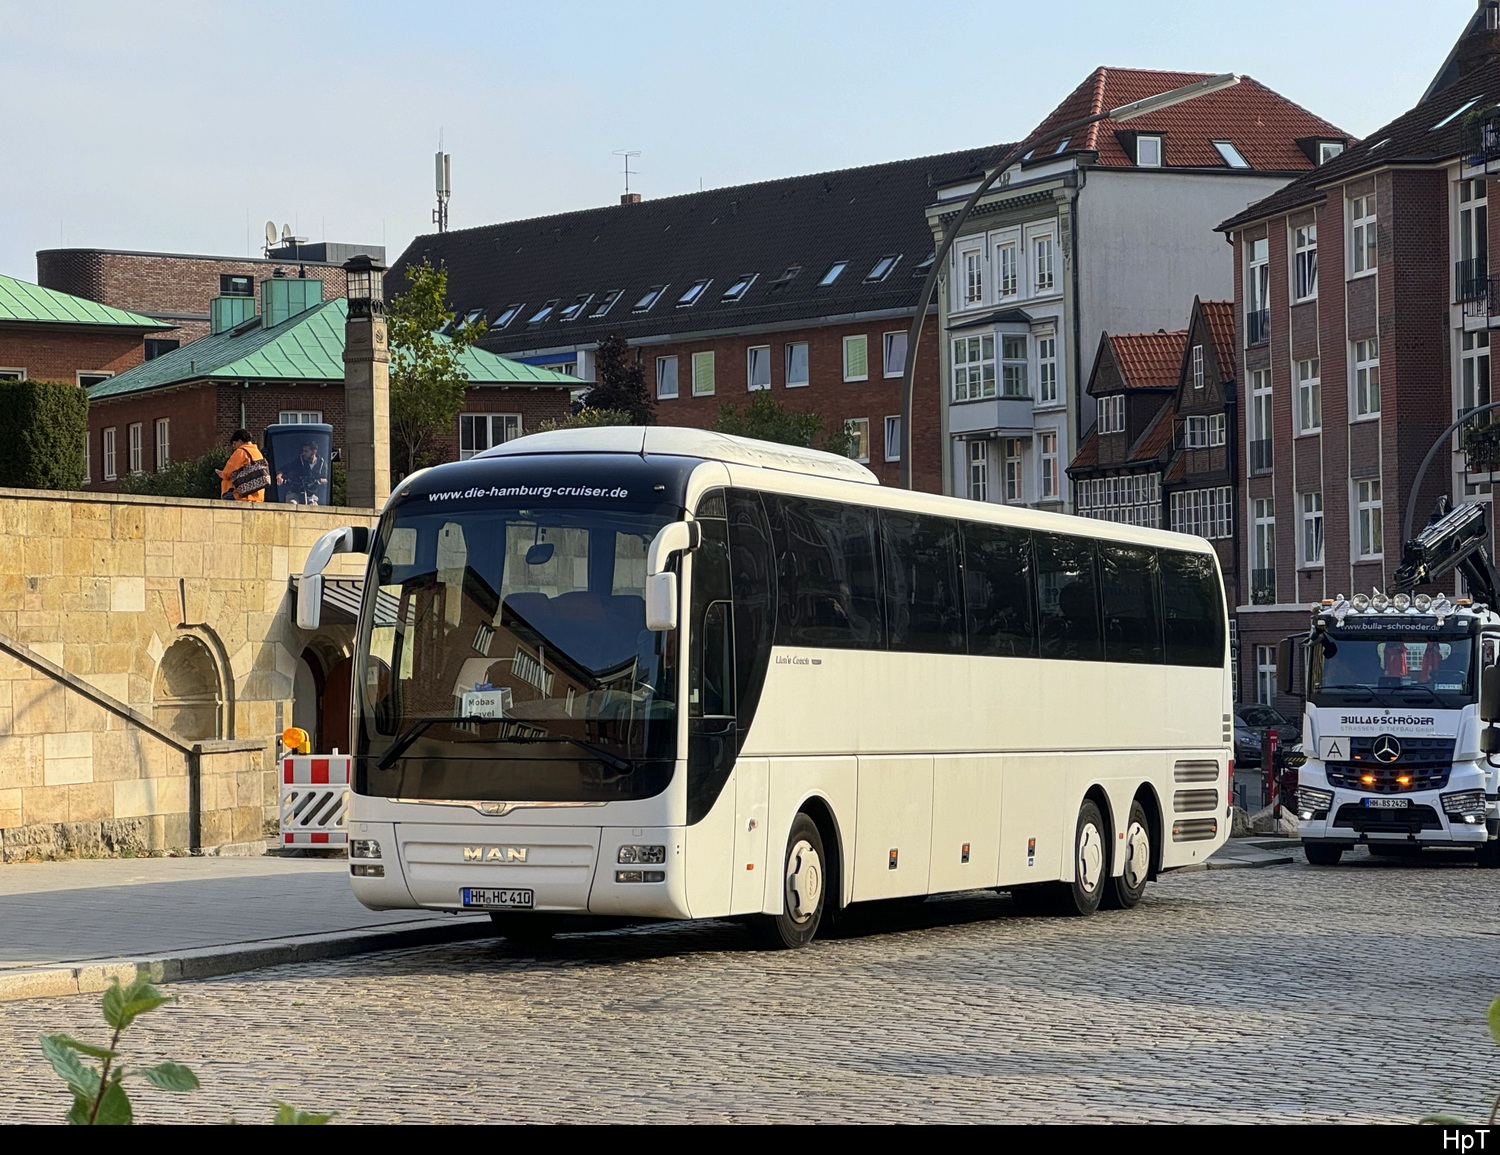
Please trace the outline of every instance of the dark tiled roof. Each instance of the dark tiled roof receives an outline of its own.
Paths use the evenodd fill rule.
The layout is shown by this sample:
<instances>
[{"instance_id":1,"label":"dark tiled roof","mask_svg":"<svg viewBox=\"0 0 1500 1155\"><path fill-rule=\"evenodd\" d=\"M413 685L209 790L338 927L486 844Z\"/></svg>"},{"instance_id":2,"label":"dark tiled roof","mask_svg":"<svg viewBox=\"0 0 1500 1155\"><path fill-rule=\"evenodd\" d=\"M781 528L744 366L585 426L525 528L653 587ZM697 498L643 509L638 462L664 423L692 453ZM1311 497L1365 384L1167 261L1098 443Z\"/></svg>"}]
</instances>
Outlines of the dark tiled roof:
<instances>
[{"instance_id":1,"label":"dark tiled roof","mask_svg":"<svg viewBox=\"0 0 1500 1155\"><path fill-rule=\"evenodd\" d=\"M1127 391L1153 389L1175 389L1179 381L1187 335L1186 329L1181 331L1134 334L1110 334L1109 341Z\"/></svg>"},{"instance_id":2,"label":"dark tiled roof","mask_svg":"<svg viewBox=\"0 0 1500 1155\"><path fill-rule=\"evenodd\" d=\"M1465 116L1458 110L1479 111L1500 102L1500 61L1492 52L1451 83L1430 93L1417 105L1334 158L1220 224L1217 229L1224 232L1322 200L1324 187L1385 165L1435 163L1465 154ZM1500 38L1481 30L1470 37L1481 41L1487 37L1494 45Z\"/></svg>"},{"instance_id":3,"label":"dark tiled roof","mask_svg":"<svg viewBox=\"0 0 1500 1155\"><path fill-rule=\"evenodd\" d=\"M917 269L935 248L924 214L937 184L978 174L1006 150L999 146L776 180L417 237L391 268L388 295L400 293L404 268L425 258L448 267L449 304L461 315L479 308L493 325L481 344L497 352L589 345L613 333L630 338L794 323L853 313L913 308L926 270ZM676 305L684 291L705 277L711 281L690 308ZM739 299L725 303L724 292L746 273L756 278ZM650 310L635 312L632 307L655 285L667 288ZM879 281L866 280L883 257L899 255L900 261ZM576 320L562 320L563 309L587 293L594 295ZM495 317L517 302L525 307L504 329L493 328ZM818 287L828 270L839 260L849 263L832 286ZM624 290L604 318L591 316L608 293ZM547 320L530 326L527 319L554 298L557 302ZM774 282L793 266L801 266L795 278L779 287Z\"/></svg>"},{"instance_id":4,"label":"dark tiled roof","mask_svg":"<svg viewBox=\"0 0 1500 1155\"><path fill-rule=\"evenodd\" d=\"M1117 134L1161 133L1164 138L1164 167L1229 167L1212 142L1229 141L1255 171L1301 172L1312 167L1312 161L1296 142L1307 138L1348 139L1347 134L1248 76L1237 85L1129 120L1120 125L1101 121L1087 127L1069 142L1068 150L1096 150L1098 165L1131 168L1136 163ZM1209 78L1207 73L1099 67L1049 114L1027 139L1043 139L1070 122ZM1042 152L1056 149L1048 144Z\"/></svg>"},{"instance_id":5,"label":"dark tiled roof","mask_svg":"<svg viewBox=\"0 0 1500 1155\"><path fill-rule=\"evenodd\" d=\"M1221 380L1233 380L1236 376L1235 324L1232 301L1201 301L1197 302L1201 309L1211 335L1219 367Z\"/></svg>"}]
</instances>

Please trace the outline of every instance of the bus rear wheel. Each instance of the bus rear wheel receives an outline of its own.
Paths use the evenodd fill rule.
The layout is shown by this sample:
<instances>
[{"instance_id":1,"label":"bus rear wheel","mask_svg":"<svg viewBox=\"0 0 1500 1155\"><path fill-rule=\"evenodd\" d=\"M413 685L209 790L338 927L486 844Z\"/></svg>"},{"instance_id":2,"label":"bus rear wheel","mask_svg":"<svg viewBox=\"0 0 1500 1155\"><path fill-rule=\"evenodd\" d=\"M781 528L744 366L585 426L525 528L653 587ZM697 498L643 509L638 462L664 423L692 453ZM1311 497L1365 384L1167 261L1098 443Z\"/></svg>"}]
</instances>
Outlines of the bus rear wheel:
<instances>
[{"instance_id":1,"label":"bus rear wheel","mask_svg":"<svg viewBox=\"0 0 1500 1155\"><path fill-rule=\"evenodd\" d=\"M1097 911L1105 892L1109 862L1105 827L1099 807L1091 800L1085 800L1081 806L1075 831L1074 876L1073 881L1034 884L1012 889L1012 898L1018 908L1027 913L1041 913L1064 916L1087 916Z\"/></svg>"},{"instance_id":2,"label":"bus rear wheel","mask_svg":"<svg viewBox=\"0 0 1500 1155\"><path fill-rule=\"evenodd\" d=\"M828 873L824 844L817 826L806 813L799 813L793 823L788 838L783 867L783 908L781 914L760 916L756 922L757 936L765 947L772 949L795 949L805 946L815 937L824 914Z\"/></svg>"},{"instance_id":3,"label":"bus rear wheel","mask_svg":"<svg viewBox=\"0 0 1500 1155\"><path fill-rule=\"evenodd\" d=\"M1123 860L1121 873L1109 879L1104 894L1103 905L1113 909L1131 909L1141 901L1149 879L1152 853L1150 824L1144 806L1138 800L1132 802L1123 843Z\"/></svg>"}]
</instances>

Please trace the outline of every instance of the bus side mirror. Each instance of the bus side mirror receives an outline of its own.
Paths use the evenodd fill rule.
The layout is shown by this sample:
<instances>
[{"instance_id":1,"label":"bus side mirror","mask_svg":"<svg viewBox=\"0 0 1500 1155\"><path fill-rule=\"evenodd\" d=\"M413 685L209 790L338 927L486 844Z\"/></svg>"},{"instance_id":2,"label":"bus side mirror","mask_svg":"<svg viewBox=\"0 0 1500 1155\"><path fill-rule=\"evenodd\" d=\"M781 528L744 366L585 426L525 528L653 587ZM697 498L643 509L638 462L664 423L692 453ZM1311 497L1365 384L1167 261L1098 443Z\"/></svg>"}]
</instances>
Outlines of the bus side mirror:
<instances>
[{"instance_id":1,"label":"bus side mirror","mask_svg":"<svg viewBox=\"0 0 1500 1155\"><path fill-rule=\"evenodd\" d=\"M312 631L319 627L324 583L323 572L335 554L344 552L365 554L369 552L371 533L366 526L348 526L330 531L322 535L309 551L299 582L297 594L296 623L299 628Z\"/></svg>"},{"instance_id":2,"label":"bus side mirror","mask_svg":"<svg viewBox=\"0 0 1500 1155\"><path fill-rule=\"evenodd\" d=\"M1479 732L1479 745L1481 752L1487 756L1492 756L1500 752L1500 728L1489 726Z\"/></svg>"},{"instance_id":3,"label":"bus side mirror","mask_svg":"<svg viewBox=\"0 0 1500 1155\"><path fill-rule=\"evenodd\" d=\"M647 630L659 632L674 630L678 623L677 615L678 597L677 574L670 572L651 574L646 580L645 593L645 613Z\"/></svg>"},{"instance_id":4,"label":"bus side mirror","mask_svg":"<svg viewBox=\"0 0 1500 1155\"><path fill-rule=\"evenodd\" d=\"M1278 689L1281 695L1289 695L1293 693L1294 663L1296 657L1295 638L1287 637L1278 642L1277 655L1277 672Z\"/></svg>"},{"instance_id":5,"label":"bus side mirror","mask_svg":"<svg viewBox=\"0 0 1500 1155\"><path fill-rule=\"evenodd\" d=\"M324 579L321 573L303 574L298 584L296 603L296 623L299 628L306 630L315 630L319 628Z\"/></svg>"},{"instance_id":6,"label":"bus side mirror","mask_svg":"<svg viewBox=\"0 0 1500 1155\"><path fill-rule=\"evenodd\" d=\"M1488 722L1500 721L1500 666L1492 665L1481 669L1480 683L1479 714L1481 719Z\"/></svg>"}]
</instances>

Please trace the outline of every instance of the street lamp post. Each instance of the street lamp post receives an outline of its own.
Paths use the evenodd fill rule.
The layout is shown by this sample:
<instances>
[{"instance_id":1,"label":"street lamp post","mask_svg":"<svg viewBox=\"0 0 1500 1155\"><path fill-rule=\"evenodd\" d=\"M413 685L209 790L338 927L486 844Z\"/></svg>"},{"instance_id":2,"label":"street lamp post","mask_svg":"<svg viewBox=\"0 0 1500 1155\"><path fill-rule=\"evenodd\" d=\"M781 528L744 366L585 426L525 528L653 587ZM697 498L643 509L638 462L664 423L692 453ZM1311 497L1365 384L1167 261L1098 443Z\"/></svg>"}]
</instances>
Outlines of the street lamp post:
<instances>
[{"instance_id":1,"label":"street lamp post","mask_svg":"<svg viewBox=\"0 0 1500 1155\"><path fill-rule=\"evenodd\" d=\"M379 510L390 493L389 354L383 290L384 266L361 253L345 263L347 307L344 350L345 380L344 457L347 473L347 499L349 506Z\"/></svg>"},{"instance_id":2,"label":"street lamp post","mask_svg":"<svg viewBox=\"0 0 1500 1155\"><path fill-rule=\"evenodd\" d=\"M990 169L946 228L921 291L908 337L902 382L901 429L901 486L912 489L912 420L915 367L923 322L934 297L937 282L949 252L960 231L979 201L1017 160L1049 141L1102 121L1121 122L1239 84L1238 74L1219 74L1188 85L1057 126L1043 134L1027 138L1014 146Z\"/></svg>"}]
</instances>

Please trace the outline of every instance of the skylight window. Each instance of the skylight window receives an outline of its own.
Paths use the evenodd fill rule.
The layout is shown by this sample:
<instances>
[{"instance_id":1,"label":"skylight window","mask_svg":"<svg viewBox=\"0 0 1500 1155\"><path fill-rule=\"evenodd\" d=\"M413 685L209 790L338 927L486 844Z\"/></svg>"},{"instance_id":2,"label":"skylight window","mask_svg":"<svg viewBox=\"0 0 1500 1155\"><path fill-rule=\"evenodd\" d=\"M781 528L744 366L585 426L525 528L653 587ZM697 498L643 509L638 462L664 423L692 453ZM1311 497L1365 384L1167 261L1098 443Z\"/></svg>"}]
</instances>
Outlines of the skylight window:
<instances>
[{"instance_id":1,"label":"skylight window","mask_svg":"<svg viewBox=\"0 0 1500 1155\"><path fill-rule=\"evenodd\" d=\"M784 288L800 274L802 267L794 265L788 267L785 271L768 284L767 291L775 292Z\"/></svg>"},{"instance_id":2,"label":"skylight window","mask_svg":"<svg viewBox=\"0 0 1500 1155\"><path fill-rule=\"evenodd\" d=\"M484 315L484 309L480 308L476 308L469 311L465 316L461 324L463 326L473 325L482 319Z\"/></svg>"},{"instance_id":3,"label":"skylight window","mask_svg":"<svg viewBox=\"0 0 1500 1155\"><path fill-rule=\"evenodd\" d=\"M819 283L818 287L828 287L832 285L836 282L847 267L849 261L838 261L831 266Z\"/></svg>"},{"instance_id":4,"label":"skylight window","mask_svg":"<svg viewBox=\"0 0 1500 1155\"><path fill-rule=\"evenodd\" d=\"M623 295L624 289L616 289L606 293L591 315L591 319L605 316Z\"/></svg>"},{"instance_id":5,"label":"skylight window","mask_svg":"<svg viewBox=\"0 0 1500 1155\"><path fill-rule=\"evenodd\" d=\"M666 289L667 285L654 285L634 304L632 312L643 312L649 310L660 298Z\"/></svg>"},{"instance_id":6,"label":"skylight window","mask_svg":"<svg viewBox=\"0 0 1500 1155\"><path fill-rule=\"evenodd\" d=\"M1434 131L1447 125L1478 103L1484 97L1480 96L1470 100L1453 111L1432 127Z\"/></svg>"},{"instance_id":7,"label":"skylight window","mask_svg":"<svg viewBox=\"0 0 1500 1155\"><path fill-rule=\"evenodd\" d=\"M758 273L746 273L736 278L724 292L721 298L721 303L730 303L740 300L758 277Z\"/></svg>"},{"instance_id":8,"label":"skylight window","mask_svg":"<svg viewBox=\"0 0 1500 1155\"><path fill-rule=\"evenodd\" d=\"M676 306L680 308L693 306L711 282L711 278L705 278L696 281L683 292L676 302Z\"/></svg>"},{"instance_id":9,"label":"skylight window","mask_svg":"<svg viewBox=\"0 0 1500 1155\"><path fill-rule=\"evenodd\" d=\"M1060 142L1055 150L1054 155L1060 155L1066 150L1072 137L1064 137Z\"/></svg>"},{"instance_id":10,"label":"skylight window","mask_svg":"<svg viewBox=\"0 0 1500 1155\"><path fill-rule=\"evenodd\" d=\"M508 305L496 315L489 328L496 330L505 328L525 306L523 302Z\"/></svg>"},{"instance_id":11,"label":"skylight window","mask_svg":"<svg viewBox=\"0 0 1500 1155\"><path fill-rule=\"evenodd\" d=\"M913 268L913 277L925 276L928 273L935 262L936 256L935 250Z\"/></svg>"},{"instance_id":12,"label":"skylight window","mask_svg":"<svg viewBox=\"0 0 1500 1155\"><path fill-rule=\"evenodd\" d=\"M882 256L864 279L866 283L870 283L883 281L894 268L901 258L901 254Z\"/></svg>"},{"instance_id":13,"label":"skylight window","mask_svg":"<svg viewBox=\"0 0 1500 1155\"><path fill-rule=\"evenodd\" d=\"M1232 143L1226 140L1214 140L1213 145L1228 166L1232 168L1247 168L1251 167L1248 162Z\"/></svg>"},{"instance_id":14,"label":"skylight window","mask_svg":"<svg viewBox=\"0 0 1500 1155\"><path fill-rule=\"evenodd\" d=\"M583 315L584 311L593 298L594 294L588 293L579 295L559 313L559 320L564 322L576 320Z\"/></svg>"},{"instance_id":15,"label":"skylight window","mask_svg":"<svg viewBox=\"0 0 1500 1155\"><path fill-rule=\"evenodd\" d=\"M548 301L535 313L528 319L527 324L532 325L539 324L547 320L552 313L559 302L561 298L555 298Z\"/></svg>"},{"instance_id":16,"label":"skylight window","mask_svg":"<svg viewBox=\"0 0 1500 1155\"><path fill-rule=\"evenodd\" d=\"M1389 143L1390 138L1383 138L1369 147L1371 151L1377 150L1383 147Z\"/></svg>"}]
</instances>

